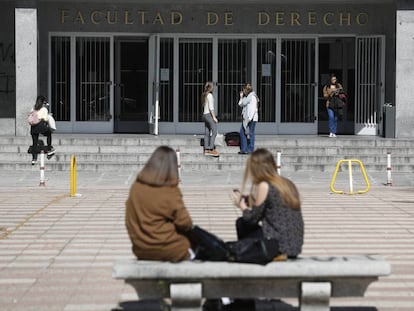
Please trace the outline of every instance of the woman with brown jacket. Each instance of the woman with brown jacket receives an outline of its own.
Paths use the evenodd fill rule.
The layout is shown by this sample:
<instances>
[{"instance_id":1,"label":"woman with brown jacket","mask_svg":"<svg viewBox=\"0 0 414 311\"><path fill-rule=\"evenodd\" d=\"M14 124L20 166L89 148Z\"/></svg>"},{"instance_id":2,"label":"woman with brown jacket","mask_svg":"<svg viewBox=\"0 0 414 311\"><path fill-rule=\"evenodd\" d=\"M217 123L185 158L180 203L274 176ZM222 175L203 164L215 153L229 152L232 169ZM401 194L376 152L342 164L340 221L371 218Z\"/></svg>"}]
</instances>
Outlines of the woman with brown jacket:
<instances>
[{"instance_id":1,"label":"woman with brown jacket","mask_svg":"<svg viewBox=\"0 0 414 311\"><path fill-rule=\"evenodd\" d=\"M156 260L176 262L191 259L190 242L184 234L192 229L192 220L184 204L182 194L178 186L179 181L177 157L174 150L166 146L160 146L154 152L144 167L140 172L130 190L129 196L126 202L126 227L133 246L132 250L138 259L149 260Z\"/></svg>"}]
</instances>

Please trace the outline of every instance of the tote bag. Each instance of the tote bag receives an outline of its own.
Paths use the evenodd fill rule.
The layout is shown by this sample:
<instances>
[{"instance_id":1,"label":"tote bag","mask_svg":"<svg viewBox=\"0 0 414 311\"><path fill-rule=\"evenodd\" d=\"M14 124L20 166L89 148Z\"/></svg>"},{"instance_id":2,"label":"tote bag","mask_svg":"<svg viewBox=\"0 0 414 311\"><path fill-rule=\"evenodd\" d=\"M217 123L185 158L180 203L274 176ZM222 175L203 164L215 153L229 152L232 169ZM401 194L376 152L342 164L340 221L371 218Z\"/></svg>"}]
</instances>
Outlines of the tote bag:
<instances>
[{"instance_id":1,"label":"tote bag","mask_svg":"<svg viewBox=\"0 0 414 311\"><path fill-rule=\"evenodd\" d=\"M52 115L49 114L48 117L48 123L51 131L55 131L56 129L56 122Z\"/></svg>"}]
</instances>

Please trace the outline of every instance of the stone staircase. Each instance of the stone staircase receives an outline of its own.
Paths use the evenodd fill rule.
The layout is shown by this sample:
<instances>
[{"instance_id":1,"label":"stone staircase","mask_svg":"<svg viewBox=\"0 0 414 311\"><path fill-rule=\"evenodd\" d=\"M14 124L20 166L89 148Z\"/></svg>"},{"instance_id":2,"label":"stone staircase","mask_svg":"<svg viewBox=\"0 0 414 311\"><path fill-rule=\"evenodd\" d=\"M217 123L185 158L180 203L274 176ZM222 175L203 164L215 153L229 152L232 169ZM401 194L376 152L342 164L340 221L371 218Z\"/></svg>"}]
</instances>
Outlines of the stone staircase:
<instances>
[{"instance_id":1,"label":"stone staircase","mask_svg":"<svg viewBox=\"0 0 414 311\"><path fill-rule=\"evenodd\" d=\"M185 171L195 171L243 170L247 156L238 154L239 148L227 146L218 148L221 154L219 158L208 157L203 154L200 142L201 135L162 135L158 136L138 134L54 134L53 143L57 154L50 160L45 160L45 169L56 171L70 171L70 161L73 154L76 159L76 167L78 171L138 171L145 163L155 148L160 145L168 145L180 152L181 169ZM414 172L414 139L388 139L380 137L352 136L341 136L337 138L329 138L325 136L267 135L257 135L256 140L256 147L268 148L274 154L281 151L281 165L283 171L298 171L333 172L337 162L342 159L357 159L362 161L367 172L386 172L387 160L387 153L391 152L392 166L393 172ZM31 164L31 155L26 152L31 142L31 137L0 136L0 166L2 170L31 170L35 169Z\"/></svg>"}]
</instances>

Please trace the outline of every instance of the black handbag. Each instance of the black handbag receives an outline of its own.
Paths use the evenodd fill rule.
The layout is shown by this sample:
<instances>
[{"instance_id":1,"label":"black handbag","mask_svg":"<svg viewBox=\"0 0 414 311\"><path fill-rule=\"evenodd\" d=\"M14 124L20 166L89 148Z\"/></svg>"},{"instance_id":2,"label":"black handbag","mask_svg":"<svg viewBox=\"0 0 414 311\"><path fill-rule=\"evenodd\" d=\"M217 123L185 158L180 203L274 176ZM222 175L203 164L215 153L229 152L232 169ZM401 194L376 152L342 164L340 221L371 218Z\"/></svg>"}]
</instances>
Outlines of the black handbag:
<instances>
[{"instance_id":1,"label":"black handbag","mask_svg":"<svg viewBox=\"0 0 414 311\"><path fill-rule=\"evenodd\" d=\"M343 107L343 101L337 96L335 96L331 98L330 103L330 108L334 109L335 110L344 108Z\"/></svg>"},{"instance_id":2,"label":"black handbag","mask_svg":"<svg viewBox=\"0 0 414 311\"><path fill-rule=\"evenodd\" d=\"M276 239L256 238L247 238L232 242L226 242L230 252L229 261L245 263L267 264L280 254L278 241Z\"/></svg>"}]
</instances>

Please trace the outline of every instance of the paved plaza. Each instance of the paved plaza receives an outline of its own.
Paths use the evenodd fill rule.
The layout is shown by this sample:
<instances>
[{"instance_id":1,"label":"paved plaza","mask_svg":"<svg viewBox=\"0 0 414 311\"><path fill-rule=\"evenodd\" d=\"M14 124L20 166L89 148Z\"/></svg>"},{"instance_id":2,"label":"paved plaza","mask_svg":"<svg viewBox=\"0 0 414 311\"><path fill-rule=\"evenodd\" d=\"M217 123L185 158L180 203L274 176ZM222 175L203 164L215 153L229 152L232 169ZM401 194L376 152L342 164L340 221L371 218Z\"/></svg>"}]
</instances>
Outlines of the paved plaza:
<instances>
[{"instance_id":1,"label":"paved plaza","mask_svg":"<svg viewBox=\"0 0 414 311\"><path fill-rule=\"evenodd\" d=\"M65 172L54 173L46 171L45 187L39 187L39 170L34 167L32 171L0 172L0 311L56 310L71 311L116 310L119 303L127 307L133 305L136 310L159 310L158 304L152 302L132 303L137 297L132 288L121 281L112 279L112 265L117 258L133 257L124 224L124 203L127 197L129 188L137 172L94 173L90 172L77 172L77 196L70 197L70 174ZM413 311L414 305L414 174L393 174L393 186L385 186L387 179L386 173L367 174L372 187L364 194L334 194L330 191L331 173L298 172L287 174L297 185L301 194L305 226L305 242L302 256L328 256L368 254L382 255L392 266L392 275L372 284L363 298L331 299L333 310L346 310ZM231 189L240 185L241 172L186 172L183 167L181 187L186 204L195 223L215 233L227 241L235 239L234 221L241 214L230 202ZM296 299L283 299L282 302L257 302L260 310L297 310L298 303ZM347 191L349 184L346 176L339 175L335 187ZM355 190L364 189L363 181L356 178L353 185Z\"/></svg>"}]
</instances>

